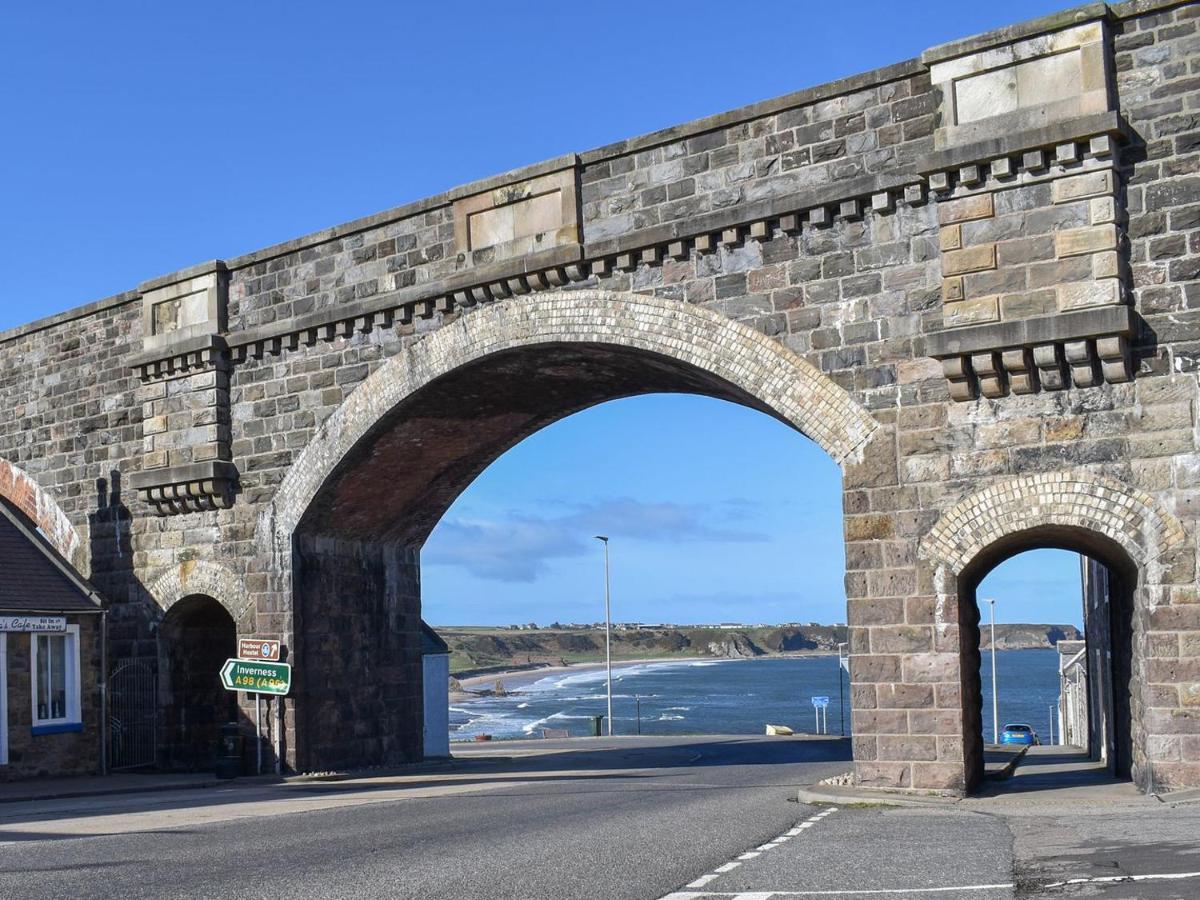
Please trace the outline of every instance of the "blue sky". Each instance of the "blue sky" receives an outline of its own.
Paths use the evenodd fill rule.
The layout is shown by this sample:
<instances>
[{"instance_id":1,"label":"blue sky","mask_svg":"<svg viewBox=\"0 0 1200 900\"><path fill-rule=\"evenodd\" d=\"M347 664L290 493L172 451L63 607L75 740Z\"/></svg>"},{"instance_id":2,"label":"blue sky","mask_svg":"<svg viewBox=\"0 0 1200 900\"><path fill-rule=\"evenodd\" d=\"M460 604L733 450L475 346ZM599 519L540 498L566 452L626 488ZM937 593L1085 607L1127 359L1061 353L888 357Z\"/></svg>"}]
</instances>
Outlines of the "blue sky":
<instances>
[{"instance_id":1,"label":"blue sky","mask_svg":"<svg viewBox=\"0 0 1200 900\"><path fill-rule=\"evenodd\" d=\"M692 3L445 3L414 7L396 3L9 4L0 16L0 107L6 138L0 142L0 266L0 330L133 287L142 280L214 257L230 257L544 158L585 149L915 56L928 46L1068 7L1068 3L1032 0L995 4L893 2L710 4ZM614 535L614 582L622 618L841 619L836 472L810 443L760 414L697 398L655 398L609 404L549 428L506 455L463 496L431 540L425 581L431 619L499 621L569 617L548 610L586 607L596 548L577 536L607 522ZM1075 562L1043 558L1007 577L1015 593L1043 575L1062 587ZM521 539L521 559L485 549L497 536ZM1077 618L1043 598L1034 605L1037 620Z\"/></svg>"}]
</instances>

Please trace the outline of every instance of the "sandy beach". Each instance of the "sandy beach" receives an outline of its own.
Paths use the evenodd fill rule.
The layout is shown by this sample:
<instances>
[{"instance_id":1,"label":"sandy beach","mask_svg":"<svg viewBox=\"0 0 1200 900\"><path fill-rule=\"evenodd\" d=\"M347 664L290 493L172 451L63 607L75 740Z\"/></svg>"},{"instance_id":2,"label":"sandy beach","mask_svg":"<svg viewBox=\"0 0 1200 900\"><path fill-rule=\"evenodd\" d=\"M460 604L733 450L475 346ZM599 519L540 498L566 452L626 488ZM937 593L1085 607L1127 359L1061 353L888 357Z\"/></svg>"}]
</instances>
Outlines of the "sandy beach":
<instances>
[{"instance_id":1,"label":"sandy beach","mask_svg":"<svg viewBox=\"0 0 1200 900\"><path fill-rule=\"evenodd\" d=\"M605 668L605 662L576 663L564 666L548 665L535 668L524 668L496 672L457 679L464 691L451 693L450 702L455 703L477 699L482 691L492 689L497 681L501 681L508 692L516 691L543 678L561 673L580 673ZM757 657L732 657L728 658L675 656L634 659L623 659L612 663L614 672L620 669L639 665L661 663L676 663L702 660L741 661L750 662L758 660L795 656L818 656L835 655L832 651L819 650L791 653L768 654Z\"/></svg>"}]
</instances>

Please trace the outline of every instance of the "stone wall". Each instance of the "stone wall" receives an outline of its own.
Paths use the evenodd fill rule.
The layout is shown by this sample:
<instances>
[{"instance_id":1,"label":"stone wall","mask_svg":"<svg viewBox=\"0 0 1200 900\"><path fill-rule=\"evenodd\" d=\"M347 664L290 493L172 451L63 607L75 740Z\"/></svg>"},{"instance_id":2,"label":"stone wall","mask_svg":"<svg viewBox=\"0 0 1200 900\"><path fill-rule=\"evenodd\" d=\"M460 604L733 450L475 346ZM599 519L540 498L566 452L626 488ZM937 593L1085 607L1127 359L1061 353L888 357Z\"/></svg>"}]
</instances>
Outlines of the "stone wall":
<instances>
[{"instance_id":1,"label":"stone wall","mask_svg":"<svg viewBox=\"0 0 1200 900\"><path fill-rule=\"evenodd\" d=\"M265 250L147 281L135 291L0 336L0 396L14 413L0 427L0 457L30 474L84 536L94 580L111 600L114 656L154 656L165 599L155 585L180 584L197 561L243 590L251 605L234 613L242 632L281 637L312 670L288 711L293 765L411 755L419 717L356 733L391 703L416 704L417 573L384 578L386 558L411 559L447 501L490 459L531 430L585 405L640 390L689 389L728 397L777 414L824 445L842 463L857 769L864 784L963 790L974 775L976 697L971 693L972 565L1045 542L1118 556L1136 566L1134 641L1140 683L1134 737L1135 773L1169 785L1200 783L1200 745L1190 740L1200 669L1194 559L1198 313L1191 309L1200 255L1200 82L1196 3L1095 4L928 51L923 58L488 180ZM305 751L294 729L331 712L320 696L325 653L359 656L368 687L337 713L352 742ZM426 385L486 345L498 360L484 380L459 374L459 393L396 425L397 385ZM991 537L961 559L933 534L948 513L974 501ZM536 339L560 330L603 348L539 367ZM1049 98L1020 88L1051 59L1079 78ZM1088 507L1074 501L1022 479L1068 472ZM400 604L388 627L403 663L385 667L377 639L386 603ZM371 487L395 492L394 528L364 509L379 505ZM1167 524L1128 543L1118 539L1129 517ZM1002 510L1028 488L1038 503L1033 520ZM744 345L774 369L728 364L732 347ZM466 410L487 418L473 433ZM535 377L539 390L506 388Z\"/></svg>"}]
</instances>

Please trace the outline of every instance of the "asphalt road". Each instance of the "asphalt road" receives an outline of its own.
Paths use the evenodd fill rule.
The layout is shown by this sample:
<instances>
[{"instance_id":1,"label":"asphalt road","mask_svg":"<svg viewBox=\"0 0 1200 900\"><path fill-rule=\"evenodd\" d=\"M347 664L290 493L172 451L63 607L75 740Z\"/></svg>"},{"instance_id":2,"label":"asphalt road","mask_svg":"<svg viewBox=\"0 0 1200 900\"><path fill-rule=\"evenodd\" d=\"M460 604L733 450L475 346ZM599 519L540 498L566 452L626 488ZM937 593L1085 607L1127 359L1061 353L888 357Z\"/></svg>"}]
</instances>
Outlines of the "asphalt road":
<instances>
[{"instance_id":1,"label":"asphalt road","mask_svg":"<svg viewBox=\"0 0 1200 900\"><path fill-rule=\"evenodd\" d=\"M723 738L668 739L613 740L611 751L559 752L547 741L541 755L508 760L477 756L445 772L359 782L265 785L10 805L0 809L0 897L243 897L544 898L658 898L795 824L809 810L794 801L796 786L846 770L847 742Z\"/></svg>"},{"instance_id":2,"label":"asphalt road","mask_svg":"<svg viewBox=\"0 0 1200 900\"><path fill-rule=\"evenodd\" d=\"M466 748L452 765L330 782L238 783L225 787L36 802L0 803L0 898L105 897L337 898L341 897L637 900L783 900L790 897L1005 900L1037 897L1178 900L1200 896L1200 805L1163 805L1118 785L1014 791L1015 795L947 805L889 808L873 803L819 807L794 802L797 787L848 769L846 741L706 737L518 742Z\"/></svg>"}]
</instances>

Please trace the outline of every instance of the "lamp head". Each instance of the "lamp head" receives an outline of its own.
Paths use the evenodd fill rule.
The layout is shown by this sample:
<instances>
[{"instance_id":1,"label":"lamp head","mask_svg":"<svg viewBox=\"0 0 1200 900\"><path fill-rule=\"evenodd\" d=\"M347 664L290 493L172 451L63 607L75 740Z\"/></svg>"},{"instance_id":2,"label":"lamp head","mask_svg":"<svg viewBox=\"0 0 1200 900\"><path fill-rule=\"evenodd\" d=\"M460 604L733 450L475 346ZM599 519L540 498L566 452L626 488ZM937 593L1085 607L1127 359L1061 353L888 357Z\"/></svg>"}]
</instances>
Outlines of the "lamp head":
<instances>
[{"instance_id":1,"label":"lamp head","mask_svg":"<svg viewBox=\"0 0 1200 900\"><path fill-rule=\"evenodd\" d=\"M596 535L594 538L607 544L609 540L608 536Z\"/></svg>"}]
</instances>

